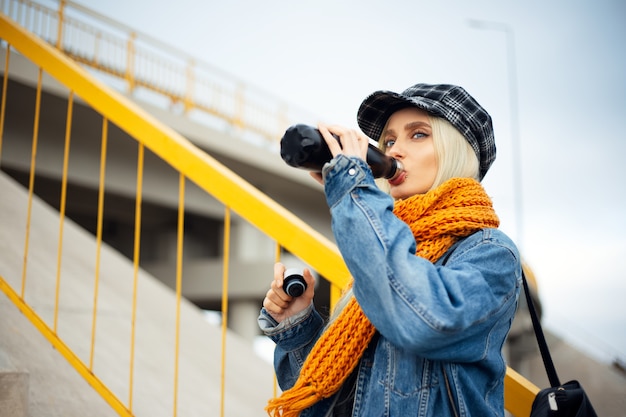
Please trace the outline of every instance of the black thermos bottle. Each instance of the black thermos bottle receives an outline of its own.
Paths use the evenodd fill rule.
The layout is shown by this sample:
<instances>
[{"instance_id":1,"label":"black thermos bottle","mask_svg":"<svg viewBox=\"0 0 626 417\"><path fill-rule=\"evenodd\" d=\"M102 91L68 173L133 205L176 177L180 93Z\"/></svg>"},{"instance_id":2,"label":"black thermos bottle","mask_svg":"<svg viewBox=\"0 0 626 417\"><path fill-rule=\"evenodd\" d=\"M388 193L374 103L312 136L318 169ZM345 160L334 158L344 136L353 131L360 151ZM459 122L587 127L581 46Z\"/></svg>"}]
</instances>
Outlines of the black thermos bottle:
<instances>
[{"instance_id":1,"label":"black thermos bottle","mask_svg":"<svg viewBox=\"0 0 626 417\"><path fill-rule=\"evenodd\" d=\"M324 164L333 158L328 147L319 130L311 126L302 124L297 124L288 128L280 142L282 159L290 166L316 171L321 171ZM367 152L366 160L372 171L374 178L380 178L393 179L403 170L402 166L400 162L391 157L387 156L376 147L370 143Z\"/></svg>"}]
</instances>

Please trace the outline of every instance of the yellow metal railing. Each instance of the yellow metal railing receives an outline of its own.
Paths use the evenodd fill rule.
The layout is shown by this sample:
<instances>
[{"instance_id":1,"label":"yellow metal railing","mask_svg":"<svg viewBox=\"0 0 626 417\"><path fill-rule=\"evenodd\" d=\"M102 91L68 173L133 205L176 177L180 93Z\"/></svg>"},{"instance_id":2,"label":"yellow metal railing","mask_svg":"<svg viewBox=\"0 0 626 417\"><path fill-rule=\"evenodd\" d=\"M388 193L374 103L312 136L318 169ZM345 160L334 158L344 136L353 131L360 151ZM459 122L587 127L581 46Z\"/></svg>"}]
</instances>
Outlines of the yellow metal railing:
<instances>
[{"instance_id":1,"label":"yellow metal railing","mask_svg":"<svg viewBox=\"0 0 626 417\"><path fill-rule=\"evenodd\" d=\"M16 50L39 68L30 171L29 197L21 288L18 292L0 276L0 288L69 362L121 416L133 416L133 361L136 355L134 342L137 289L141 235L142 189L144 152L149 151L169 164L179 175L178 216L176 263L176 324L174 392L174 416L177 412L180 309L181 294L185 182L189 180L222 203L225 208L224 222L223 295L228 293L228 278L230 218L233 211L276 241L278 249L283 248L297 256L330 281L335 297L348 282L349 274L335 246L299 219L213 159L171 129L152 117L120 93L113 91L70 59L5 16L0 14L0 37L6 43L7 49L0 120L0 153L2 142L10 54L9 49ZM108 125L115 124L137 141L138 150L135 207L135 227L133 257L133 301L131 321L132 326L128 390L128 400L124 401L104 385L93 369L93 350L96 344L95 333L97 318L98 282L98 267L95 276L90 361L86 363L73 353L57 332L57 305L52 326L45 322L26 301L25 287L29 242L30 207L33 196L42 77L44 73L54 78L69 90L64 165L63 190L67 180L66 169L67 153L70 147L72 108L76 95L103 117L97 237L98 249L101 239L104 170L107 148ZM537 388L514 371L509 370L506 379L506 408L515 416L527 416ZM58 264L60 265L63 235L63 209L61 209ZM220 411L223 416L225 361L222 356L222 384ZM226 314L223 314L222 355L226 355ZM57 266L55 297L58 301L58 289L62 277ZM222 313L228 312L228 298L223 296Z\"/></svg>"},{"instance_id":2,"label":"yellow metal railing","mask_svg":"<svg viewBox=\"0 0 626 417\"><path fill-rule=\"evenodd\" d=\"M311 265L321 274L331 278L335 285L335 294L347 283L348 273L335 247L328 241L300 220L197 148L184 138L146 113L123 96L107 87L60 52L22 28L4 15L0 15L0 36L6 44L7 50L3 82L2 103L7 103L7 81L10 77L11 51L18 51L38 68L28 191L28 201L21 282L13 288L3 276L0 280L0 288L66 359L100 394L120 415L133 416L135 377L135 326L137 310L139 259L141 238L144 153L148 150L161 158L179 173L178 224L176 267L176 365L174 373L174 416L177 403L181 289L183 240L184 184L188 179L224 204L224 294L228 292L228 281L230 213L235 212L274 239L279 247L296 254L301 259ZM111 123L119 127L136 139L138 148L133 257L131 328L127 391L129 396L125 401L121 393L110 390L100 379L94 368L94 351L96 347L100 250L102 240L105 164L107 153L108 128ZM64 228L63 224L67 182L67 161L72 138L71 131L74 97L78 97L102 115L100 180L96 238L98 250L94 280L94 296L89 360L84 362L58 333L59 291L63 277L61 273ZM42 80L45 75L55 78L69 90L64 150L58 252L52 305L54 305L52 323L47 322L28 300L27 287L31 229L31 208L33 204L42 96ZM224 296L222 308L222 370L220 410L224 410L225 393L224 389L228 298ZM4 123L6 104L2 106L0 126ZM0 128L0 142L4 133Z\"/></svg>"},{"instance_id":3,"label":"yellow metal railing","mask_svg":"<svg viewBox=\"0 0 626 417\"><path fill-rule=\"evenodd\" d=\"M99 72L123 80L126 91L140 98L145 94L155 94L167 101L170 109L179 107L183 113L198 120L214 124L219 122L239 128L244 136L249 134L266 144L275 144L289 124L306 120L316 120L308 112L290 105L269 93L253 87L217 68L188 55L147 35L138 32L72 1L60 0L56 10L30 0L1 0L0 11L10 16L19 24L65 53L76 61Z\"/></svg>"}]
</instances>

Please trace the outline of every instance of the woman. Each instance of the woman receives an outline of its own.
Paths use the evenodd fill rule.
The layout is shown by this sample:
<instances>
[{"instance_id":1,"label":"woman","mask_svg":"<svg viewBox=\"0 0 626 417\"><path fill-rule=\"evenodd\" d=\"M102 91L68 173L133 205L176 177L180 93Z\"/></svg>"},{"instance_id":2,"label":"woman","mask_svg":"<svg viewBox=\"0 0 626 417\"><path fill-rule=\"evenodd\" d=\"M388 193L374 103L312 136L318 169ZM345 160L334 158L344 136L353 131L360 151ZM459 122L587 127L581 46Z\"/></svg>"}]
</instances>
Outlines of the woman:
<instances>
[{"instance_id":1,"label":"woman","mask_svg":"<svg viewBox=\"0 0 626 417\"><path fill-rule=\"evenodd\" d=\"M405 171L389 183L389 195L378 188L365 161L368 139L360 132L336 126L318 126L334 157L316 177L323 182L332 217L332 229L341 253L354 280L327 326L312 306L314 279L308 269L303 273L309 289L299 298L289 297L282 288L284 265L275 265L274 279L266 296L259 322L265 333L276 342L275 367L283 395L270 401L267 410L271 416L504 416L503 382L506 369L501 350L515 313L521 278L520 256L513 242L497 228L500 223L490 200L480 183L496 156L491 117L465 90L458 86L417 84L400 94L378 90L363 101L357 117L360 128L369 137L378 139L382 150L402 163ZM340 137L340 146L331 134Z\"/></svg>"}]
</instances>

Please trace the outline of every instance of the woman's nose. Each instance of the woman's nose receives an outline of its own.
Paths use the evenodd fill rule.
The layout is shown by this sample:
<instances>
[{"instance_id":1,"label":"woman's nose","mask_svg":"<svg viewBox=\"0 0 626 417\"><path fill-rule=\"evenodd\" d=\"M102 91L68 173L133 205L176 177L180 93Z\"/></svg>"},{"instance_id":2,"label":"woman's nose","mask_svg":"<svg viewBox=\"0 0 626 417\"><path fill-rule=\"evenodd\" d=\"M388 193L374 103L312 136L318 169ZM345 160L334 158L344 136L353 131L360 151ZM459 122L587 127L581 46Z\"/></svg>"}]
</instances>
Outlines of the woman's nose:
<instances>
[{"instance_id":1,"label":"woman's nose","mask_svg":"<svg viewBox=\"0 0 626 417\"><path fill-rule=\"evenodd\" d=\"M396 159L400 159L403 157L404 153L403 154L401 147L397 145L399 144L394 144L390 149L389 147L386 153L386 154Z\"/></svg>"}]
</instances>

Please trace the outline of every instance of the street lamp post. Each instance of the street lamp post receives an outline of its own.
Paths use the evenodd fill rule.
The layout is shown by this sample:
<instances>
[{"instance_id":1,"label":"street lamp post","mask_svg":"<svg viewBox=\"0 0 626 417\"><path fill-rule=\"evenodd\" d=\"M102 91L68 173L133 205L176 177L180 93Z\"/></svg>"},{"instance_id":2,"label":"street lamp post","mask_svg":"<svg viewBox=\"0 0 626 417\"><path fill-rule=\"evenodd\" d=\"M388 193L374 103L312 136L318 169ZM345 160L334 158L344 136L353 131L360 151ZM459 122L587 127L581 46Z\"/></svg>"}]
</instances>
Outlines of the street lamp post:
<instances>
[{"instance_id":1,"label":"street lamp post","mask_svg":"<svg viewBox=\"0 0 626 417\"><path fill-rule=\"evenodd\" d=\"M521 251L523 243L523 229L522 186L521 163L521 143L519 130L518 111L517 72L514 32L511 27L504 23L469 19L468 24L475 29L492 30L502 32L506 35L507 49L507 61L510 107L510 116L511 132L513 152L513 166L514 198L516 225L516 230L518 245Z\"/></svg>"}]
</instances>

